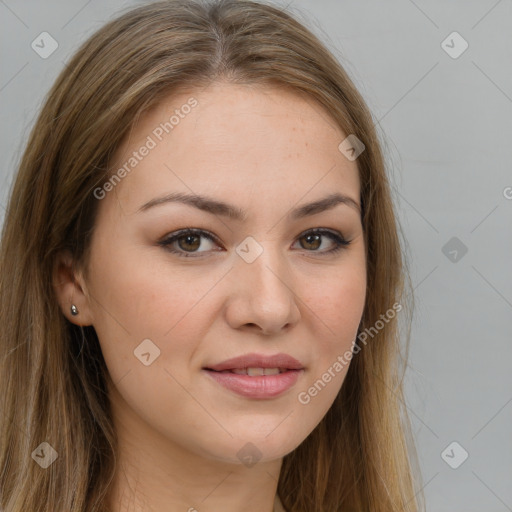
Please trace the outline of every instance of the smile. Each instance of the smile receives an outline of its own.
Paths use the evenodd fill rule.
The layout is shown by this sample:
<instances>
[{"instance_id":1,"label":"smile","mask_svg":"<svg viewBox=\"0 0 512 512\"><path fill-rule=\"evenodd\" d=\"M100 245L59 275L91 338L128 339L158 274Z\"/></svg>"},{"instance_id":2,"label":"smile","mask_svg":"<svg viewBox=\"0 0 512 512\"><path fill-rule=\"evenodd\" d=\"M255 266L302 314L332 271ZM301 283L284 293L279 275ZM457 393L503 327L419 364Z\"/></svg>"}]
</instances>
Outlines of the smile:
<instances>
[{"instance_id":1,"label":"smile","mask_svg":"<svg viewBox=\"0 0 512 512\"><path fill-rule=\"evenodd\" d=\"M232 392L244 397L256 399L268 399L276 397L293 387L304 371L303 369L299 370L272 368L246 368L240 369L218 371L205 369L204 372L214 381Z\"/></svg>"}]
</instances>

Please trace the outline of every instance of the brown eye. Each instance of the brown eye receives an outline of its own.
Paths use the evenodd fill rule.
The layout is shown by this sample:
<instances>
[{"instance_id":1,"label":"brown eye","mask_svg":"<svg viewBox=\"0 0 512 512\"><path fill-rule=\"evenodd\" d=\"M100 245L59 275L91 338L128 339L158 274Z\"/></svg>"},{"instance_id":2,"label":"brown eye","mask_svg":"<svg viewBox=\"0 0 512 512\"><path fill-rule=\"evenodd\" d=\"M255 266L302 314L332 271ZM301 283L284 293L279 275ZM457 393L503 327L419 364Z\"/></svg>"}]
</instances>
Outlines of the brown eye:
<instances>
[{"instance_id":1,"label":"brown eye","mask_svg":"<svg viewBox=\"0 0 512 512\"><path fill-rule=\"evenodd\" d=\"M339 233L324 229L316 229L305 233L299 237L301 247L309 252L315 252L322 255L335 253L344 247L348 246L351 242L344 239L344 237ZM330 249L324 250L317 250L322 246L323 238L326 237L331 240L334 246Z\"/></svg>"},{"instance_id":2,"label":"brown eye","mask_svg":"<svg viewBox=\"0 0 512 512\"><path fill-rule=\"evenodd\" d=\"M215 236L205 231L198 229L188 228L174 233L157 243L171 253L181 257L201 257L202 255L217 249L204 250L202 238L211 243L221 247ZM300 243L301 248L309 252L325 255L332 254L349 245L351 242L344 239L341 233L325 229L315 229L304 233L297 239ZM333 247L325 250L319 250L325 239L331 240Z\"/></svg>"},{"instance_id":3,"label":"brown eye","mask_svg":"<svg viewBox=\"0 0 512 512\"><path fill-rule=\"evenodd\" d=\"M191 229L186 229L177 232L161 240L158 244L170 252L179 256L186 257L195 257L200 256L205 252L209 252L208 247L204 250L197 250L204 247L204 238L210 243L217 243L215 237L206 231Z\"/></svg>"},{"instance_id":4,"label":"brown eye","mask_svg":"<svg viewBox=\"0 0 512 512\"><path fill-rule=\"evenodd\" d=\"M179 247L184 250L190 250L194 251L198 249L201 245L200 236L188 234L189 235L183 235L177 238L178 244Z\"/></svg>"},{"instance_id":5,"label":"brown eye","mask_svg":"<svg viewBox=\"0 0 512 512\"><path fill-rule=\"evenodd\" d=\"M306 240L306 244L301 244L303 248L311 250L315 250L319 248L321 244L321 235L315 234L311 234L310 235L306 235L300 239L302 240Z\"/></svg>"}]
</instances>

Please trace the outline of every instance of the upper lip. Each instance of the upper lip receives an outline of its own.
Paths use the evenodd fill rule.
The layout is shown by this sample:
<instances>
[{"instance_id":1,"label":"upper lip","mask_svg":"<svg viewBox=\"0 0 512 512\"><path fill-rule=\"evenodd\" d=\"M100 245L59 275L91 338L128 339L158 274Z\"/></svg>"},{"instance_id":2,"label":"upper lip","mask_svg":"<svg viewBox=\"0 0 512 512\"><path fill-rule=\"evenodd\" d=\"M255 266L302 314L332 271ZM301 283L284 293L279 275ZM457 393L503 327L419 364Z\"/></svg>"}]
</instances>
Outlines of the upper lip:
<instances>
[{"instance_id":1,"label":"upper lip","mask_svg":"<svg viewBox=\"0 0 512 512\"><path fill-rule=\"evenodd\" d=\"M296 359L287 354L281 353L269 356L255 353L250 353L224 361L215 365L205 367L205 369L217 371L250 368L275 368L297 370L303 369L303 365Z\"/></svg>"}]
</instances>

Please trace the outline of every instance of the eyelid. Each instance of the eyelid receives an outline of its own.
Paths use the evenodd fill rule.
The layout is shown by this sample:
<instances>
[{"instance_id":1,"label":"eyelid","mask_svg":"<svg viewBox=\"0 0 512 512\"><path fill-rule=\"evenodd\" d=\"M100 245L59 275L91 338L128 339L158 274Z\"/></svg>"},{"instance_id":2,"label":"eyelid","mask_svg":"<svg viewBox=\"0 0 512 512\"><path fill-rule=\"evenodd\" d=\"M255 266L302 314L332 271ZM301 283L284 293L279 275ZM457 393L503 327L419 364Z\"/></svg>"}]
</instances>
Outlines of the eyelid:
<instances>
[{"instance_id":1,"label":"eyelid","mask_svg":"<svg viewBox=\"0 0 512 512\"><path fill-rule=\"evenodd\" d=\"M163 237L158 243L158 245L163 246L165 249L177 240L182 237L190 234L205 238L211 241L220 246L222 245L219 239L212 233L203 229L195 228L184 228L173 232ZM185 254L190 254L192 257L194 253L190 253L182 252ZM171 252L179 253L178 251L174 251L167 249ZM203 254L201 253L195 253L198 254Z\"/></svg>"},{"instance_id":2,"label":"eyelid","mask_svg":"<svg viewBox=\"0 0 512 512\"><path fill-rule=\"evenodd\" d=\"M199 258L201 254L211 252L211 251L194 252L178 251L169 248L175 241L184 236L190 234L206 238L216 243L217 245L222 246L219 239L212 233L203 229L197 228L183 228L165 236L157 243L167 251L180 257ZM323 255L332 255L351 244L351 240L347 240L341 232L327 228L311 228L302 232L296 237L296 241L309 234L315 235L328 236L335 244L334 248L326 251L310 251L304 250L308 253Z\"/></svg>"}]
</instances>

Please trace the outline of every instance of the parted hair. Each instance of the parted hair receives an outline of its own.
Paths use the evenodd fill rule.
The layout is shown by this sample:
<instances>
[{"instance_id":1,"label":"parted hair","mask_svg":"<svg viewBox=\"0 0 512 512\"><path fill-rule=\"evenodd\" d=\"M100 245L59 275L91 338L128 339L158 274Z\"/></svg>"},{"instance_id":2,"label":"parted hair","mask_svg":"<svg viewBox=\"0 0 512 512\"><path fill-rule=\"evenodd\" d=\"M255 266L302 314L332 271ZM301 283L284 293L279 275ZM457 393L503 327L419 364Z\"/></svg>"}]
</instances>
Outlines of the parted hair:
<instances>
[{"instance_id":1,"label":"parted hair","mask_svg":"<svg viewBox=\"0 0 512 512\"><path fill-rule=\"evenodd\" d=\"M416 512L420 510L419 476L409 420L404 406L403 381L410 329L411 293L407 294L408 272L383 151L372 116L360 93L330 49L287 9L249 0L203 1L168 0L131 8L100 28L76 51L51 88L26 144L9 195L0 244L0 508L6 512L107 512L106 499L116 471L116 438L107 391L108 373L93 326L79 327L66 320L59 306L52 281L55 258L62 249L71 251L77 268L87 269L91 236L99 203L93 191L107 181L112 171L108 163L140 115L176 91L197 89L215 82L278 86L303 93L325 111L345 135L354 134L366 147L357 159L361 188L360 196L367 265L367 294L359 333L371 328L396 302L404 306L400 314L387 322L353 357L341 390L321 422L297 448L284 457L277 490L286 512ZM58 452L58 459L45 470L35 463L31 454L44 440ZM406 332L398 324L403 317Z\"/></svg>"}]
</instances>

